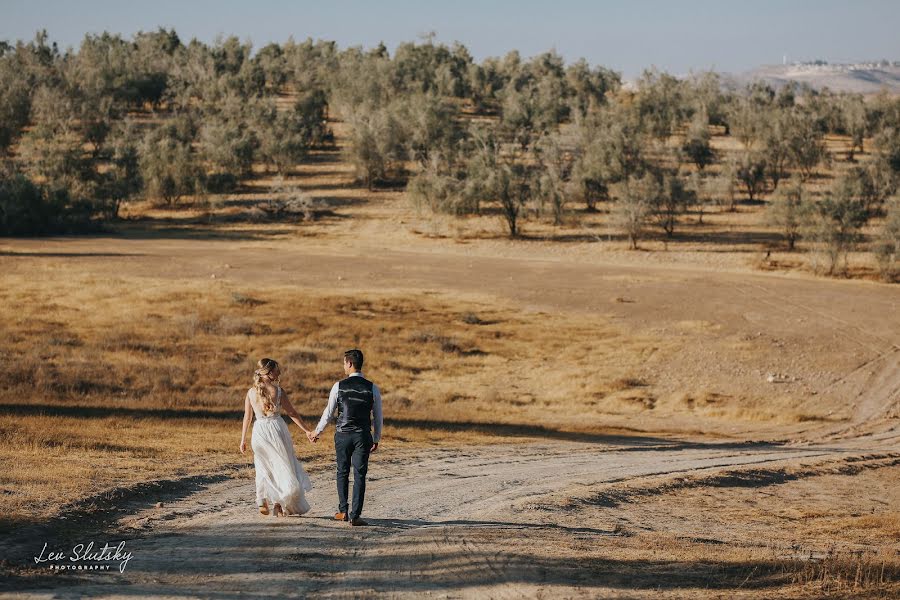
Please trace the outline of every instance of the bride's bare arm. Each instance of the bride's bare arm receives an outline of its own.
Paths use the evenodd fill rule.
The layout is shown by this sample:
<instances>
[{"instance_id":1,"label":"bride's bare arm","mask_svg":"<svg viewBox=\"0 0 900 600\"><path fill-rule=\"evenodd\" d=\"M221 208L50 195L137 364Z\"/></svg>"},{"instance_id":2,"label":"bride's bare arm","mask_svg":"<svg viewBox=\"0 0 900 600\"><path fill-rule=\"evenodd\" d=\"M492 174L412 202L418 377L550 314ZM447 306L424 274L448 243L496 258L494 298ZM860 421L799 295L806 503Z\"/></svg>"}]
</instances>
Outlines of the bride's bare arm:
<instances>
[{"instance_id":1,"label":"bride's bare arm","mask_svg":"<svg viewBox=\"0 0 900 600\"><path fill-rule=\"evenodd\" d=\"M245 453L246 449L246 436L252 420L253 412L248 391L247 395L245 397L245 410L243 419L241 440L239 447L241 454Z\"/></svg>"},{"instance_id":2,"label":"bride's bare arm","mask_svg":"<svg viewBox=\"0 0 900 600\"><path fill-rule=\"evenodd\" d=\"M299 415L290 402L285 393L282 400L282 409L283 413L288 415L298 426L304 433L309 433L309 430L304 425Z\"/></svg>"}]
</instances>

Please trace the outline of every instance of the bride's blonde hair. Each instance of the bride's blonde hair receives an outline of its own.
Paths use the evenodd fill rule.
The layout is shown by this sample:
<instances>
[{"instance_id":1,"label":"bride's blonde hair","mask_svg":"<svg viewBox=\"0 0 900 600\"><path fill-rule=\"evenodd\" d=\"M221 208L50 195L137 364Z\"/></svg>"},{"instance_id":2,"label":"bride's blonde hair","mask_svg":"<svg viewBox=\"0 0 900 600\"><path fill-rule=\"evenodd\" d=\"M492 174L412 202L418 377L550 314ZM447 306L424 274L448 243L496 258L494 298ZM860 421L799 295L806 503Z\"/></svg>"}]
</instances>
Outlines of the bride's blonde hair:
<instances>
[{"instance_id":1,"label":"bride's blonde hair","mask_svg":"<svg viewBox=\"0 0 900 600\"><path fill-rule=\"evenodd\" d=\"M275 408L274 399L270 396L265 382L277 384L278 380L277 374L279 370L279 365L275 360L268 358L264 358L258 361L258 367L254 372L254 386L264 414L267 415L274 413Z\"/></svg>"}]
</instances>

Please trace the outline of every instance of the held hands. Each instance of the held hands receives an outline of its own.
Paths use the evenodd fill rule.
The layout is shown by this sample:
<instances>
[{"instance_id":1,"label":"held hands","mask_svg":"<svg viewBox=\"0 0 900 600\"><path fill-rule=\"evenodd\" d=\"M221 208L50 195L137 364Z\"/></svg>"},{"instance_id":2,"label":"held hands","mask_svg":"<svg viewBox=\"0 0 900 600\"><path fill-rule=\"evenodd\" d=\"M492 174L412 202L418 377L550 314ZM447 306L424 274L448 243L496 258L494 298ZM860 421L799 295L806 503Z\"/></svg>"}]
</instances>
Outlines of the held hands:
<instances>
[{"instance_id":1,"label":"held hands","mask_svg":"<svg viewBox=\"0 0 900 600\"><path fill-rule=\"evenodd\" d=\"M306 436L310 443L316 443L318 440L319 435L317 435L312 431L308 430L307 432L306 430Z\"/></svg>"}]
</instances>

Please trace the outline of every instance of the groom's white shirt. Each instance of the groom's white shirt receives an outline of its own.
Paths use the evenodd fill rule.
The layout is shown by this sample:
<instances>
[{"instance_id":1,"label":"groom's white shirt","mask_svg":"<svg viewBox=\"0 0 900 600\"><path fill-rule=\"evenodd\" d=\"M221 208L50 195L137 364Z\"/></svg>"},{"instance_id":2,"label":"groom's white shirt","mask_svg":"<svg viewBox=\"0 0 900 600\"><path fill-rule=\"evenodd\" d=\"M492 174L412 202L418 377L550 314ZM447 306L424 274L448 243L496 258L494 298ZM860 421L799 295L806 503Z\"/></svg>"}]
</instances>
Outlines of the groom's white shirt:
<instances>
[{"instance_id":1,"label":"groom's white shirt","mask_svg":"<svg viewBox=\"0 0 900 600\"><path fill-rule=\"evenodd\" d=\"M337 406L339 386L340 382L336 382L331 389L327 406L314 432L316 436L320 435L331 421L335 418ZM377 385L373 383L373 398L374 402L372 411L374 419L373 428L374 426L373 441L375 444L379 443L381 435L383 423L382 401L381 392ZM363 376L361 372L355 372L348 376Z\"/></svg>"}]
</instances>

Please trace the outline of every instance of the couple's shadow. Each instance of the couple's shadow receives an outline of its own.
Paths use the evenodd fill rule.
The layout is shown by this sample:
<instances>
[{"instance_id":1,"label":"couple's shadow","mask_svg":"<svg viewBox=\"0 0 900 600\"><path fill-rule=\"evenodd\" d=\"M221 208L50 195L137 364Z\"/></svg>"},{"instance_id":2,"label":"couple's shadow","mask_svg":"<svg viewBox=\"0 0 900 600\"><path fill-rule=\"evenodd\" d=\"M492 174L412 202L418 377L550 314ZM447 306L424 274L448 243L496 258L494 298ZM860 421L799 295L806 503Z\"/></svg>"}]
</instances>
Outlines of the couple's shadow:
<instances>
[{"instance_id":1,"label":"couple's shadow","mask_svg":"<svg viewBox=\"0 0 900 600\"><path fill-rule=\"evenodd\" d=\"M524 530L533 529L542 530L553 529L572 533L593 534L614 537L620 535L612 530L604 530L586 527L569 527L557 524L543 523L538 524L513 522L478 520L467 520L463 519L439 521L430 521L422 519L409 519L375 518L366 516L365 520L368 525L360 529L380 528L384 529L405 530L431 528L456 527L462 528L469 527L482 529L489 528L511 530ZM322 516L313 518L322 521L338 523L331 517Z\"/></svg>"}]
</instances>

